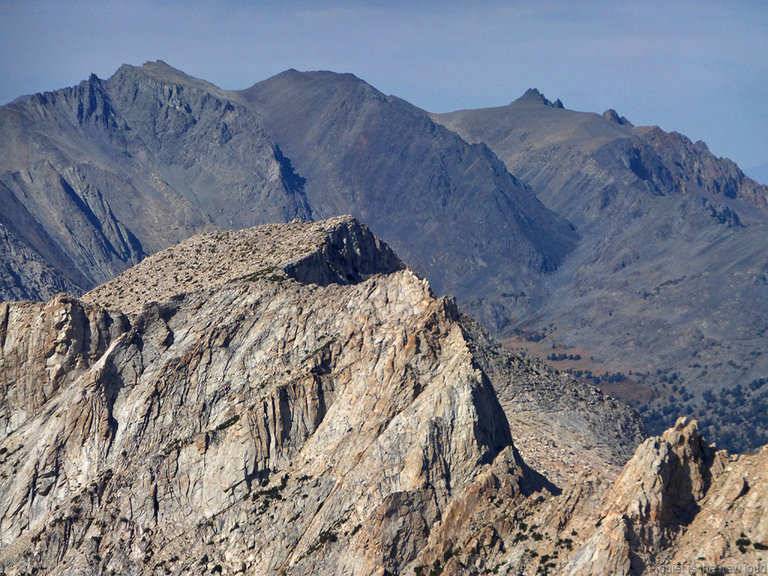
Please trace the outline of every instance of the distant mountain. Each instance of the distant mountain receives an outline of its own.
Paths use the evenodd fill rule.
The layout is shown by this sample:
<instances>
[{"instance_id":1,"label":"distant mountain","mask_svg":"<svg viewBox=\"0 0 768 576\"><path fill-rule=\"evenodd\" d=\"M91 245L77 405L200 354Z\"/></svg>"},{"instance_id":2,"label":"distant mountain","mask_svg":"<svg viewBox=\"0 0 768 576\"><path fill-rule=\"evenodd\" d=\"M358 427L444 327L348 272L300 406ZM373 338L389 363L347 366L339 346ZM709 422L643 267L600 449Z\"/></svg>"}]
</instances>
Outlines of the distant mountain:
<instances>
[{"instance_id":1,"label":"distant mountain","mask_svg":"<svg viewBox=\"0 0 768 576\"><path fill-rule=\"evenodd\" d=\"M511 292L529 291L542 273L554 269L575 246L576 236L570 224L544 207L528 188L520 185L486 146L468 144L455 134L434 123L426 113L396 98L387 97L352 75L288 72L241 92L226 92L157 61L140 67L124 65L107 81L92 77L76 87L33 96L0 109L0 186L17 216L4 209L5 254L20 253L19 244L31 255L25 268L15 260L12 269L28 269L25 275L4 275L0 280L0 297L45 297L60 289L79 292L111 278L143 257L203 229L240 228L266 222L325 217L348 212L360 217L399 250L410 264L430 277L440 292L456 293L463 301L484 297L489 289Z\"/></svg>"},{"instance_id":2,"label":"distant mountain","mask_svg":"<svg viewBox=\"0 0 768 576\"><path fill-rule=\"evenodd\" d=\"M0 191L5 197L0 223L7 235L58 274L56 283L37 282L30 286L17 276L0 277L0 296L10 297L21 291L27 297L43 297L62 287L77 293L109 279L146 256L197 231L214 227L237 227L310 215L299 181L253 114L224 97L220 90L157 62L140 68L124 66L107 82L93 76L76 87L38 95L0 108Z\"/></svg>"},{"instance_id":3,"label":"distant mountain","mask_svg":"<svg viewBox=\"0 0 768 576\"><path fill-rule=\"evenodd\" d=\"M704 144L654 127L635 127L611 109L602 115L568 111L532 90L508 106L432 116L471 142L486 142L520 180L529 185L546 205L574 223L582 241L564 264L546 280L549 298L516 324L518 344L535 335L535 347L564 367L608 373L612 390L637 403L658 432L678 415L699 411L718 440L732 446L768 442L760 414L766 403L768 363L765 334L768 329L768 189L747 178L731 160L715 158ZM731 389L739 384L747 393L746 405L717 415L718 402L708 402L707 390Z\"/></svg>"},{"instance_id":4,"label":"distant mountain","mask_svg":"<svg viewBox=\"0 0 768 576\"><path fill-rule=\"evenodd\" d=\"M316 217L348 212L360 218L389 243L412 266L426 275L439 292L454 294L478 316L493 326L505 324L510 313L487 314L472 301L486 301L501 293L531 293L540 275L555 269L575 245L576 237L569 222L548 212L527 187L521 186L485 144L470 144L431 120L427 113L398 98L384 95L354 76L325 72L300 73L291 69L239 93L258 115L306 181L304 191Z\"/></svg>"}]
</instances>

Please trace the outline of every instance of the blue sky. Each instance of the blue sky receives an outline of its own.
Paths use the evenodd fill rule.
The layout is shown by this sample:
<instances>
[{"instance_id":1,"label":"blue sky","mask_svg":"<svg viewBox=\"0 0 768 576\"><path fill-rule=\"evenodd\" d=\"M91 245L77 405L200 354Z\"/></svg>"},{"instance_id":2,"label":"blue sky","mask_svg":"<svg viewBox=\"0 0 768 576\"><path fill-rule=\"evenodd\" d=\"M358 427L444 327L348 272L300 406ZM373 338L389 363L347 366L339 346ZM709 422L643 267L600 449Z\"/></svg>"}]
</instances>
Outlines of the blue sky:
<instances>
[{"instance_id":1,"label":"blue sky","mask_svg":"<svg viewBox=\"0 0 768 576\"><path fill-rule=\"evenodd\" d=\"M632 2L599 0L587 2L523 1L363 2L272 2L175 0L93 1L77 0L0 0L0 104L20 95L74 85L93 72L106 79L123 63L139 64L156 58L227 89L243 88L288 68L323 69L354 73L386 93L396 95L432 112L508 104L530 87L536 87L550 99L561 98L568 109L599 112L611 107L637 124L655 124L705 141L716 155L730 157L744 168L768 162L768 4L765 0Z\"/></svg>"}]
</instances>

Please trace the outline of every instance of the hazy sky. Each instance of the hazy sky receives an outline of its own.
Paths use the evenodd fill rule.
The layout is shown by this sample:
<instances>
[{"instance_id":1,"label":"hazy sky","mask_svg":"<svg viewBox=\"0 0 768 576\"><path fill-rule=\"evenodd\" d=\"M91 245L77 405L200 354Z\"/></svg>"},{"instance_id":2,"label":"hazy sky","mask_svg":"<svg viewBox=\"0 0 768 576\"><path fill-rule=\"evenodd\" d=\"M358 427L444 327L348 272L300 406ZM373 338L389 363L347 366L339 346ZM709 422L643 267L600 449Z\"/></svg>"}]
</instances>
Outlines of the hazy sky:
<instances>
[{"instance_id":1,"label":"hazy sky","mask_svg":"<svg viewBox=\"0 0 768 576\"><path fill-rule=\"evenodd\" d=\"M715 155L731 157L744 168L768 162L768 0L632 1L517 1L345 2L126 0L0 0L0 104L20 95L74 85L92 73L106 79L123 63L137 64L158 59L228 89L241 89L290 67L302 70L324 69L354 73L387 94L394 94L433 112L507 104L534 86L552 100L560 98L569 109L598 112L613 108L636 124L654 124L706 142Z\"/></svg>"}]
</instances>

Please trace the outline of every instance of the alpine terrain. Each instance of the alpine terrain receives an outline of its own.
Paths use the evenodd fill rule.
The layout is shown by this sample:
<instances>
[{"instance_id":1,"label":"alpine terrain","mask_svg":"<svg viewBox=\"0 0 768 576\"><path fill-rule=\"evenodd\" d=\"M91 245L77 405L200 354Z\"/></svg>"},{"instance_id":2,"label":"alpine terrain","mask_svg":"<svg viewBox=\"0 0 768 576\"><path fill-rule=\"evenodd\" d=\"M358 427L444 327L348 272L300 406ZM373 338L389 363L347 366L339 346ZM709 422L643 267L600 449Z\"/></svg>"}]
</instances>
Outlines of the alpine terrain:
<instances>
[{"instance_id":1,"label":"alpine terrain","mask_svg":"<svg viewBox=\"0 0 768 576\"><path fill-rule=\"evenodd\" d=\"M748 449L768 442L765 414L768 409L768 360L765 335L768 328L768 189L747 178L732 161L714 157L703 142L693 143L684 136L651 127L636 127L611 109L602 115L566 110L558 99L554 104L534 89L509 105L498 108L462 111L432 116L471 142L485 142L502 158L511 172L534 190L541 201L574 224L581 239L576 250L545 282L547 297L505 331L513 345L524 345L564 368L594 376L603 385L637 405L657 433L673 423L678 416L696 414L705 422L705 430L723 445Z\"/></svg>"},{"instance_id":2,"label":"alpine terrain","mask_svg":"<svg viewBox=\"0 0 768 576\"><path fill-rule=\"evenodd\" d=\"M656 574L661 567L700 569L764 565L768 558L768 451L734 457L706 445L693 422L682 419L662 436L646 439L636 412L576 378L500 347L448 297L441 297L354 217L344 216L312 223L296 221L241 230L205 232L153 255L80 299L60 293L46 302L7 302L0 305L0 567L3 574L378 574Z\"/></svg>"},{"instance_id":3,"label":"alpine terrain","mask_svg":"<svg viewBox=\"0 0 768 576\"><path fill-rule=\"evenodd\" d=\"M602 115L574 112L532 90L506 107L434 115L378 90L351 74L287 71L240 91L224 90L160 62L123 66L106 81L93 75L75 87L24 97L0 108L0 300L48 300L60 291L79 296L162 250L199 232L235 230L272 222L313 221L349 213L366 223L441 295L455 295L460 306L514 349L521 347L600 386L636 406L655 435L674 425L679 416L696 416L706 436L731 450L748 451L768 442L764 415L768 409L768 358L765 335L768 328L768 190L746 177L733 162L712 156L705 145L654 127L636 127L612 110Z\"/></svg>"}]
</instances>

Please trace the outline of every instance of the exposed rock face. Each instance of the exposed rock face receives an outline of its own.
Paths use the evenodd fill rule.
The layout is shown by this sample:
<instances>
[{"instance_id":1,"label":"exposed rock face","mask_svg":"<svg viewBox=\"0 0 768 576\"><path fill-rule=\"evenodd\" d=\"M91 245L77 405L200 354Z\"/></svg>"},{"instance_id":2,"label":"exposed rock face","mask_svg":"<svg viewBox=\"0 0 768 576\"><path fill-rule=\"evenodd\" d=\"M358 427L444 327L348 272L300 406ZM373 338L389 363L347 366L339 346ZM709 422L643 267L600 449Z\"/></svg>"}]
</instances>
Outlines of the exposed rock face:
<instances>
[{"instance_id":1,"label":"exposed rock face","mask_svg":"<svg viewBox=\"0 0 768 576\"><path fill-rule=\"evenodd\" d=\"M2 350L2 412L0 416L0 432L5 438L31 417L63 388L68 387L81 371L86 370L103 355L113 339L127 329L126 318L119 314L109 315L105 311L84 306L81 302L61 293L46 304L29 302L12 303L0 303L0 346Z\"/></svg>"},{"instance_id":2,"label":"exposed rock face","mask_svg":"<svg viewBox=\"0 0 768 576\"><path fill-rule=\"evenodd\" d=\"M47 304L3 303L2 359L3 421L0 511L0 563L8 575L39 568L48 573L147 573L167 569L174 573L208 570L278 574L399 572L414 561L443 517L462 507L456 502L499 473L511 496L558 489L525 465L513 446L509 424L494 387L517 387L516 381L491 381L475 356L477 326L462 317L452 300L438 297L363 226L345 217L313 224L281 224L230 234L204 234L157 255L80 300L59 296ZM635 427L616 449L630 450L641 434L637 419L628 411L617 413ZM600 432L587 424L580 432L586 438ZM547 392L547 380L537 375L542 396Z\"/></svg>"},{"instance_id":3,"label":"exposed rock face","mask_svg":"<svg viewBox=\"0 0 768 576\"><path fill-rule=\"evenodd\" d=\"M520 345L532 346L514 335L514 329L543 337L532 348L541 355L567 356L578 352L584 363L561 362L559 367L621 374L630 384L611 389L646 409L645 418L658 434L679 416L697 411L703 428L734 449L745 450L768 442L768 431L764 423L766 356L764 332L768 323L765 294L768 257L764 248L768 242L768 189L747 178L732 161L715 157L702 142L694 143L681 134L665 132L656 127L635 127L611 109L601 116L551 107L541 95L531 91L508 106L432 116L471 142L486 143L521 181L529 185L546 205L574 223L581 238L578 247L541 287L544 293L506 331ZM720 396L739 386L755 391L751 399L730 398L735 404L761 406L753 411L728 409L723 399L704 400L705 390ZM687 391L681 396L662 385L662 381ZM519 295L508 294L506 300L519 308ZM494 305L504 307L504 297Z\"/></svg>"},{"instance_id":4,"label":"exposed rock face","mask_svg":"<svg viewBox=\"0 0 768 576\"><path fill-rule=\"evenodd\" d=\"M17 237L15 233L0 223L0 274L5 279L4 286L4 293L5 299L12 300L37 299L41 297L48 299L58 292L63 291L78 291L78 285L62 277L61 273L25 243Z\"/></svg>"},{"instance_id":5,"label":"exposed rock face","mask_svg":"<svg viewBox=\"0 0 768 576\"><path fill-rule=\"evenodd\" d=\"M82 300L131 313L139 313L150 301L164 301L184 293L208 289L235 281L265 278L281 281L289 277L299 282L322 285L357 283L372 275L390 273L405 267L391 249L372 234L367 228L348 216L341 216L309 226L298 221L284 224L273 224L236 232L214 232L197 235L190 240L154 255L112 280L85 294Z\"/></svg>"},{"instance_id":6,"label":"exposed rock face","mask_svg":"<svg viewBox=\"0 0 768 576\"><path fill-rule=\"evenodd\" d=\"M494 573L594 575L601 574L646 575L665 573L711 573L759 571L768 561L768 527L766 523L766 498L768 490L768 448L755 455L732 456L707 446L697 431L696 423L682 420L661 437L650 438L641 445L618 477L588 472L565 484L562 493L542 491L527 494L510 488L510 477L494 467L453 504L441 525L435 530L418 560L424 575L436 566L446 575Z\"/></svg>"},{"instance_id":7,"label":"exposed rock face","mask_svg":"<svg viewBox=\"0 0 768 576\"><path fill-rule=\"evenodd\" d=\"M706 493L711 480L710 470L714 459L714 451L698 436L695 422L689 423L681 419L674 428L669 430L660 438L651 438L641 445L605 499L598 529L584 548L574 557L569 568L572 573L589 573L604 569L613 574L639 574L655 563L655 554L671 543L681 528L689 524L698 512L698 503Z\"/></svg>"},{"instance_id":8,"label":"exposed rock face","mask_svg":"<svg viewBox=\"0 0 768 576\"><path fill-rule=\"evenodd\" d=\"M598 516L597 528L578 553L573 556L565 571L569 574L607 573L629 575L658 573L659 567L687 566L689 572L728 566L756 566L768 559L764 545L768 536L765 499L768 491L768 461L765 450L758 455L733 457L722 451L716 452L698 434L696 422L681 419L660 438L650 438L641 445L612 488L605 494Z\"/></svg>"},{"instance_id":9,"label":"exposed rock face","mask_svg":"<svg viewBox=\"0 0 768 576\"><path fill-rule=\"evenodd\" d=\"M766 454L732 459L703 445L694 425L683 423L663 437L643 442L613 486L618 470L643 437L640 422L634 412L583 383L502 349L473 321L461 315L452 299L439 297L354 218L342 217L323 222L278 224L234 233L202 234L154 256L80 300L59 294L48 303L5 303L0 312L0 569L6 574L394 574L482 574L501 570L523 574L570 570L576 574L650 570L651 561L692 562L694 530L715 530L712 517L726 521L723 544L712 545L711 558L730 559L737 553L727 539L737 529L749 535L748 558L759 560L765 538Z\"/></svg>"}]
</instances>

